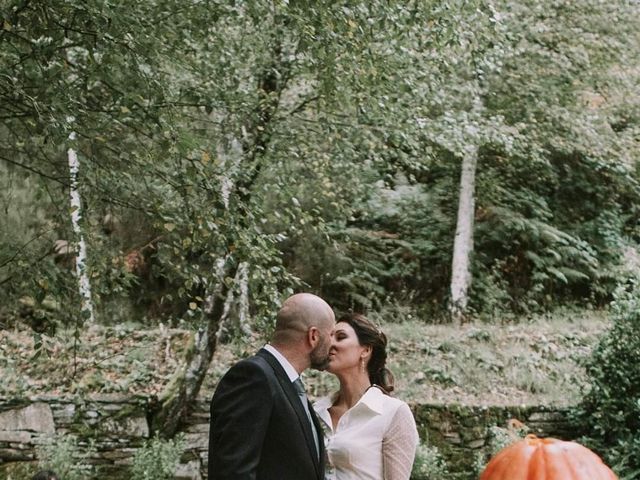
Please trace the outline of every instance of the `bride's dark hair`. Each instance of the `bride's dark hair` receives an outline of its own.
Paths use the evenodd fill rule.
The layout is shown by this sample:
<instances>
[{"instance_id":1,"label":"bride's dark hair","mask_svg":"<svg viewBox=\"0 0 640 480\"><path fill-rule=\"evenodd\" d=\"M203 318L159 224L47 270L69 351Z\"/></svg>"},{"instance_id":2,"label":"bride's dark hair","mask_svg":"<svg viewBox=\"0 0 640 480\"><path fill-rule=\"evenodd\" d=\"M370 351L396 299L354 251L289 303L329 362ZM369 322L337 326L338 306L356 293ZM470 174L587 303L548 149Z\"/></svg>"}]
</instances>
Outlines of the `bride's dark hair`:
<instances>
[{"instance_id":1,"label":"bride's dark hair","mask_svg":"<svg viewBox=\"0 0 640 480\"><path fill-rule=\"evenodd\" d=\"M363 346L370 346L373 350L367 366L368 375L371 383L381 388L385 393L390 394L394 389L394 376L386 366L387 351L386 353L387 339L386 335L369 320L364 315L356 313L348 313L339 318L337 322L343 322L349 324L354 330L358 339L359 344Z\"/></svg>"}]
</instances>

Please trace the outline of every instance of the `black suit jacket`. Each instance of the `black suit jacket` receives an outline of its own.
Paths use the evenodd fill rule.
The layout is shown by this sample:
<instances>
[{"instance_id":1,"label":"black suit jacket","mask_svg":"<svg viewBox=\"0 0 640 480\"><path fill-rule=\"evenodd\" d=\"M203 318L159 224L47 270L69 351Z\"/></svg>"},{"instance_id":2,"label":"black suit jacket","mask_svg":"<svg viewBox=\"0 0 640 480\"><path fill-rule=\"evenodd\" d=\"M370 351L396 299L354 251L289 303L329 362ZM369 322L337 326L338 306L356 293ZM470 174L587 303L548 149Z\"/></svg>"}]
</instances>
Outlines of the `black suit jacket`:
<instances>
[{"instance_id":1,"label":"black suit jacket","mask_svg":"<svg viewBox=\"0 0 640 480\"><path fill-rule=\"evenodd\" d=\"M232 367L221 380L212 399L209 441L208 480L322 480L324 475L324 447L321 426L311 407L309 407L319 436L320 456L317 455L311 427L301 401L285 371L273 355L262 348L255 356L241 361Z\"/></svg>"}]
</instances>

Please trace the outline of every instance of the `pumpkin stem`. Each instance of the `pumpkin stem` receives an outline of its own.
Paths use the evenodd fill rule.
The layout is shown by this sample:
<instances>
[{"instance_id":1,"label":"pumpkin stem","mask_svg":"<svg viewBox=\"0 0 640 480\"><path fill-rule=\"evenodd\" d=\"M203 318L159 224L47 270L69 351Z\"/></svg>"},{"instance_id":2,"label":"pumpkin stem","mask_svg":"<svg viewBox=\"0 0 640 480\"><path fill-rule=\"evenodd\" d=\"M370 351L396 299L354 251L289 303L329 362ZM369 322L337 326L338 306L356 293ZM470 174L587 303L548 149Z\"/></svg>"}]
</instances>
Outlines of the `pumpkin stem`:
<instances>
[{"instance_id":1,"label":"pumpkin stem","mask_svg":"<svg viewBox=\"0 0 640 480\"><path fill-rule=\"evenodd\" d=\"M528 434L524 439L527 443L527 444L531 446L535 446L549 444L556 442L557 442L557 440L553 438L539 438L534 434Z\"/></svg>"}]
</instances>

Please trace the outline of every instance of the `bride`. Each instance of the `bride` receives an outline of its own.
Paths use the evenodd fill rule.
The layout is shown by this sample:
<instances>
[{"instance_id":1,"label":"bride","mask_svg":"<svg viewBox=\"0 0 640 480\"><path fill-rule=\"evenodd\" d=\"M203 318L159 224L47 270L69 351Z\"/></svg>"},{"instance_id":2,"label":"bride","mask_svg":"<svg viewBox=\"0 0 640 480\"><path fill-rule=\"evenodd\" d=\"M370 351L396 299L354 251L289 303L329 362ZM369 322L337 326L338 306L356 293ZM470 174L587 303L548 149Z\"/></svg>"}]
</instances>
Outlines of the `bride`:
<instances>
[{"instance_id":1,"label":"bride","mask_svg":"<svg viewBox=\"0 0 640 480\"><path fill-rule=\"evenodd\" d=\"M340 318L336 324L329 353L329 365L327 370L338 377L341 389L332 396L319 399L314 406L325 431L327 459L326 480L409 480L418 440L414 418L407 404L389 395L393 390L393 376L385 366L387 340L385 335L365 317L359 314L349 314Z\"/></svg>"}]
</instances>

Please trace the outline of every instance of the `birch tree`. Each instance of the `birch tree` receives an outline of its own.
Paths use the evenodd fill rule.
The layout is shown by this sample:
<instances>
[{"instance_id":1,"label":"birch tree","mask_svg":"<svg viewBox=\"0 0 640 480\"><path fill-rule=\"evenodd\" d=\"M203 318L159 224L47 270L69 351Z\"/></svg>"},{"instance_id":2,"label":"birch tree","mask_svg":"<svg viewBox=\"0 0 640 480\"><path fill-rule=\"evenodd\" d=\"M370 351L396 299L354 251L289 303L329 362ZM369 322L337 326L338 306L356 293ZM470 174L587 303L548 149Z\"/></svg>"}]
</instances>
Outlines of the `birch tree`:
<instances>
[{"instance_id":1,"label":"birch tree","mask_svg":"<svg viewBox=\"0 0 640 480\"><path fill-rule=\"evenodd\" d=\"M501 15L492 4L480 6L472 2L455 5L459 15L451 17L455 34L451 54L456 56L460 66L453 71L445 62L442 71L451 83L458 84L457 93L465 92L468 97L467 109L456 113L458 120L454 123L445 117L445 123L450 127L450 131L441 131L436 139L443 146L456 154L460 161L460 173L457 216L452 252L449 309L451 320L459 325L468 314L469 295L472 284L476 175L478 166L479 150L486 144L495 142L496 137L501 136L499 143L508 145L510 136L515 132L503 123L502 117L492 115L485 107L485 98L489 93L486 78L498 75L504 58L511 54L507 39L507 28L502 22ZM459 99L452 99L452 104L460 108Z\"/></svg>"},{"instance_id":2,"label":"birch tree","mask_svg":"<svg viewBox=\"0 0 640 480\"><path fill-rule=\"evenodd\" d=\"M94 312L91 291L91 286L86 264L87 256L87 249L81 225L82 213L82 208L79 190L78 177L80 166L77 154L73 147L73 143L77 137L74 131L69 135L70 146L67 150L70 176L70 203L71 221L77 244L75 262L75 267L81 302L81 312L90 324L94 324Z\"/></svg>"},{"instance_id":3,"label":"birch tree","mask_svg":"<svg viewBox=\"0 0 640 480\"><path fill-rule=\"evenodd\" d=\"M249 295L255 308L263 298L263 306L274 309L280 300L276 283L295 282L281 264L276 243L308 221L317 223L317 214L305 213L295 198L286 198L293 182L286 170L293 170L281 155L305 156L307 169L312 170L318 156L327 158L328 141L317 126L320 107L330 111L346 93L334 84L335 71L323 71L328 65L345 70L344 82L350 82L358 76L348 60L359 55L358 41L366 42L365 35L357 35L357 22L364 22L370 14L369 8L359 4L361 18L354 13L350 23L344 18L344 10L325 5L279 5L274 9L270 2L237 7L233 14L239 16L236 23L231 22L232 17L220 18L220 38L225 37L225 56L235 56L236 79L232 71L221 71L224 79L241 82L244 105L229 101L229 93L216 85L202 91L203 95L215 95L223 101L213 105L210 117L224 119L224 128L208 130L218 142L210 149L220 155L220 160L199 162L202 178L221 171L219 190L211 192L216 215L202 214L196 203L207 209L205 199L182 194L186 208L180 212L172 208L170 215L178 215L182 226L206 224L202 219L208 217L212 225L225 224L224 237L219 230L209 238L193 231L190 251L207 251L206 259L191 274L197 273L198 281L187 294L195 297L197 291L203 291L202 301L194 302L204 321L198 332L181 368L161 396L153 423L153 429L169 437L175 432L181 419L197 395L224 329L229 327L230 304L238 303L239 331L247 331L246 315ZM262 209L264 204L278 198L275 192L284 194L282 212L289 218L282 229L268 223ZM335 194L329 189L318 189L320 197ZM334 206L340 209L347 203L332 197ZM341 167L352 171L355 164L342 161ZM215 58L216 52L202 51L204 58ZM318 139L319 146L307 147L309 139ZM185 212L191 212L192 222L184 222ZM251 63L251 69L241 62L245 56ZM336 35L336 31L351 32L351 36ZM247 43L247 31L252 32L252 43ZM343 141L346 148L352 148L348 137ZM310 36L327 41L310 42ZM263 313L272 316L266 308Z\"/></svg>"},{"instance_id":4,"label":"birch tree","mask_svg":"<svg viewBox=\"0 0 640 480\"><path fill-rule=\"evenodd\" d=\"M453 321L458 324L462 322L466 314L469 298L469 290L472 278L471 266L473 247L473 235L475 208L475 179L478 157L478 149L473 145L468 148L462 161L456 230L454 239L451 282L451 291L450 310Z\"/></svg>"}]
</instances>

